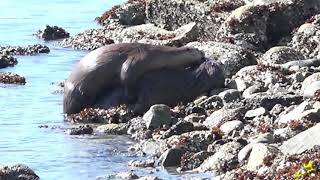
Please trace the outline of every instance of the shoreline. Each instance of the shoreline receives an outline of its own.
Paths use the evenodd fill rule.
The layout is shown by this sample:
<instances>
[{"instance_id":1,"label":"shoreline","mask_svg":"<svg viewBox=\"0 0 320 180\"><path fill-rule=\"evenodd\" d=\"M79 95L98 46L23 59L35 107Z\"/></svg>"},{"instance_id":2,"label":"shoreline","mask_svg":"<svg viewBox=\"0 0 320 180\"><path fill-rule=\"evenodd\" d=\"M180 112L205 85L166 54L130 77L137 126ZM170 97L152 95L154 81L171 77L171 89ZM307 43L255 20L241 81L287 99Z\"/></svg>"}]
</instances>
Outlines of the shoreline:
<instances>
[{"instance_id":1,"label":"shoreline","mask_svg":"<svg viewBox=\"0 0 320 180\"><path fill-rule=\"evenodd\" d=\"M129 42L137 42L157 45L184 46L196 48L204 52L206 57L220 64L226 78L224 88L214 89L191 102L171 107L160 104L154 105L143 116L137 117L128 112L125 106L118 107L106 110L90 108L67 118L67 122L75 122L76 127L67 132L72 135L91 134L104 134L127 135L137 142L129 151L148 156L147 160L135 160L127 163L131 168L141 168L176 167L178 174L207 172L215 174L215 179L251 179L255 177L271 179L276 178L287 178L300 179L312 177L320 177L319 121L320 113L320 66L320 42L317 37L320 33L320 3L315 0L303 1L298 0L278 2L256 1L252 2L221 0L214 1L182 0L169 1L163 0L131 0L119 6L115 6L96 19L103 26L99 29L91 29L61 41L59 45L84 50L92 50L107 44ZM110 175L110 178L141 178L132 171ZM144 179L160 179L150 174ZM95 123L95 125L85 125L88 123Z\"/></svg>"}]
</instances>

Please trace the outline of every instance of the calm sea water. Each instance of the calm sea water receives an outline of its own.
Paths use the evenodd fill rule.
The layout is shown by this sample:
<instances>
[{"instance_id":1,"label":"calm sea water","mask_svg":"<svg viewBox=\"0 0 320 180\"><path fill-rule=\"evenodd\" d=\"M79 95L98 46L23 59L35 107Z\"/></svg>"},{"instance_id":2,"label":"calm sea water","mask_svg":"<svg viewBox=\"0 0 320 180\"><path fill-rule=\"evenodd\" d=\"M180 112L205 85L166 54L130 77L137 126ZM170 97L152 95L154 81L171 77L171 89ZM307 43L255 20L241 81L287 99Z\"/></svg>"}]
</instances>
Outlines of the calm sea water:
<instances>
[{"instance_id":1,"label":"calm sea water","mask_svg":"<svg viewBox=\"0 0 320 180\"><path fill-rule=\"evenodd\" d=\"M69 126L63 121L62 108L62 95L52 93L57 88L51 82L60 82L67 78L73 65L88 52L75 51L71 49L64 49L51 43L46 43L31 35L46 25L58 25L63 27L73 35L86 29L97 27L93 19L113 5L123 0L29 0L25 1L17 0L0 0L0 45L28 45L39 43L49 45L51 53L32 56L18 56L18 65L12 68L1 69L0 71L8 71L17 73L25 76L27 82L25 86L8 86L0 85L0 164L8 164L23 163L31 167L44 180L54 180L91 179L115 172L127 170L127 161L131 159L129 155L124 153L130 143L125 137L109 136L102 138L87 136L74 137L67 135L62 129L42 129L37 127L41 125L58 126L65 127Z\"/></svg>"},{"instance_id":2,"label":"calm sea water","mask_svg":"<svg viewBox=\"0 0 320 180\"><path fill-rule=\"evenodd\" d=\"M58 46L53 42L48 43L38 39L31 34L42 28L47 24L62 26L73 35L88 29L97 27L93 19L112 6L123 2L125 0L29 0L25 1L19 0L0 0L0 45L30 45L38 43L45 44L50 47L51 53L32 56L18 56L18 65L11 68L0 69L1 71L13 72L25 76L27 83L23 86L11 86L0 84L0 164L5 165L20 163L28 165L44 180L79 180L94 179L98 176L102 176L121 171L128 171L127 161L138 158L127 153L126 149L132 142L124 136L108 136L104 137L84 136L69 136L61 128L53 129L49 128L45 129L37 127L41 125L57 126L64 128L70 127L67 123L63 121L62 106L62 95L53 93L58 88L54 83L60 82L67 78L74 64L88 52L62 48ZM177 175L161 170L153 173L165 179L178 179ZM148 174L151 170L137 169L139 175Z\"/></svg>"}]
</instances>

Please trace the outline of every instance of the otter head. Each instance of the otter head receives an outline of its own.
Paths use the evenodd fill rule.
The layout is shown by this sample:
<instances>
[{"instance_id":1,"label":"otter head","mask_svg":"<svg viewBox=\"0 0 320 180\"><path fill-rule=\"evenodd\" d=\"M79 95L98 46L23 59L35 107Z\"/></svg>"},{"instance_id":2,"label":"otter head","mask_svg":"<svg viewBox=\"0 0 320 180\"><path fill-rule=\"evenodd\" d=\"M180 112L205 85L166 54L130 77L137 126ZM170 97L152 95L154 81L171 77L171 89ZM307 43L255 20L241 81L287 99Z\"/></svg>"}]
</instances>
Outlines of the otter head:
<instances>
[{"instance_id":1,"label":"otter head","mask_svg":"<svg viewBox=\"0 0 320 180\"><path fill-rule=\"evenodd\" d=\"M182 61L185 62L185 65L198 64L200 64L205 61L205 56L204 52L198 49L190 47L179 47L181 48L177 48L175 51L171 51L171 53L176 55L175 59L178 61Z\"/></svg>"}]
</instances>

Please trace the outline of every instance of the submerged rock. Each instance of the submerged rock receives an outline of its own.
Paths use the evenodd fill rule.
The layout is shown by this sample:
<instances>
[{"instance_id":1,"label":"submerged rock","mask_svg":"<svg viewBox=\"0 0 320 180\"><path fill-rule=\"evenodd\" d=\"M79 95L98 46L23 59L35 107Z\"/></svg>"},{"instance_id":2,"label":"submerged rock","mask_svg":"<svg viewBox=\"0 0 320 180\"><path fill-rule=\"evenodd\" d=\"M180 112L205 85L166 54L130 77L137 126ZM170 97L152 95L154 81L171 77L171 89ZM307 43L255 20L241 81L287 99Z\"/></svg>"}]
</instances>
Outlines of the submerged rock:
<instances>
[{"instance_id":1,"label":"submerged rock","mask_svg":"<svg viewBox=\"0 0 320 180\"><path fill-rule=\"evenodd\" d=\"M17 84L24 85L26 82L25 77L21 76L17 74L12 73L0 72L0 83L9 84Z\"/></svg>"},{"instance_id":2,"label":"submerged rock","mask_svg":"<svg viewBox=\"0 0 320 180\"><path fill-rule=\"evenodd\" d=\"M48 47L44 45L38 44L34 44L36 45L30 45L25 47L17 46L0 46L0 54L11 55L33 55L41 53L49 53L50 51L49 47Z\"/></svg>"},{"instance_id":3,"label":"submerged rock","mask_svg":"<svg viewBox=\"0 0 320 180\"><path fill-rule=\"evenodd\" d=\"M12 56L8 55L0 55L0 68L4 68L16 65L18 62L16 58Z\"/></svg>"},{"instance_id":4,"label":"submerged rock","mask_svg":"<svg viewBox=\"0 0 320 180\"><path fill-rule=\"evenodd\" d=\"M37 36L42 39L47 40L55 40L60 39L67 38L71 35L62 28L57 26L52 26L46 25L45 29L41 30L38 31Z\"/></svg>"},{"instance_id":5,"label":"submerged rock","mask_svg":"<svg viewBox=\"0 0 320 180\"><path fill-rule=\"evenodd\" d=\"M68 134L71 135L79 135L88 134L92 134L93 132L93 128L89 125L87 125L83 126L81 125L75 128L72 128L68 130Z\"/></svg>"},{"instance_id":6,"label":"submerged rock","mask_svg":"<svg viewBox=\"0 0 320 180\"><path fill-rule=\"evenodd\" d=\"M6 166L0 167L0 179L3 180L37 180L41 179L37 176L33 170L26 166L21 164L17 164L17 165L10 166Z\"/></svg>"}]
</instances>

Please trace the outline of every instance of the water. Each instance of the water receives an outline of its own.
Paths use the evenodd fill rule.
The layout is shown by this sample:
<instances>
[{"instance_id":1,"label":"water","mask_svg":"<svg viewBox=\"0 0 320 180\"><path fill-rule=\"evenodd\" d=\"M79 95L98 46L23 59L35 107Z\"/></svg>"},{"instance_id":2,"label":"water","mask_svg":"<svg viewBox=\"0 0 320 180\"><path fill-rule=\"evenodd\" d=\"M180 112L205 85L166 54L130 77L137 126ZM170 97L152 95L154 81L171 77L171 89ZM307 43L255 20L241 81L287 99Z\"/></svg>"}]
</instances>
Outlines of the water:
<instances>
[{"instance_id":1,"label":"water","mask_svg":"<svg viewBox=\"0 0 320 180\"><path fill-rule=\"evenodd\" d=\"M39 43L49 45L51 52L47 54L42 54L34 56L18 56L18 65L12 68L0 69L0 71L7 71L17 73L26 77L26 86L14 86L0 85L0 164L11 164L22 163L31 167L44 180L54 180L91 179L115 172L127 170L127 163L131 158L129 154L124 153L131 141L124 137L112 136L101 138L86 136L77 137L68 135L60 129L42 129L37 126L45 124L64 127L69 125L63 122L62 107L62 95L53 93L57 86L51 82L61 82L69 75L72 66L87 52L61 48L52 43L46 43L31 35L46 25L60 25L73 35L86 29L97 27L93 19L115 4L121 3L121 1L95 0L30 0L26 1L16 0L0 0L0 45L29 45Z\"/></svg>"},{"instance_id":2,"label":"water","mask_svg":"<svg viewBox=\"0 0 320 180\"><path fill-rule=\"evenodd\" d=\"M71 126L63 121L62 106L62 95L53 93L57 88L56 83L61 82L67 78L74 64L88 52L78 51L57 46L55 42L45 42L32 35L47 24L52 25L58 25L64 28L73 35L81 32L89 28L95 28L99 26L92 20L114 5L121 3L126 0L30 0L26 1L16 0L0 0L0 45L30 45L38 43L47 45L51 50L49 54L41 54L34 56L18 56L18 65L11 68L0 69L0 71L13 72L25 76L27 82L25 86L7 85L0 84L0 164L7 165L22 163L30 167L44 180L80 180L95 179L99 176L130 170L127 166L128 161L139 158L129 154L126 150L133 142L125 136L108 136L104 137L84 136L69 136L60 128L54 129L37 127L41 125L49 125L49 127L59 127L66 128ZM169 173L165 170L160 169L160 171L153 171L154 175L166 179L176 179L181 176L173 172ZM140 175L149 175L150 169L134 169ZM190 177L190 175L181 175L185 177ZM205 175L191 175L203 177Z\"/></svg>"}]
</instances>

